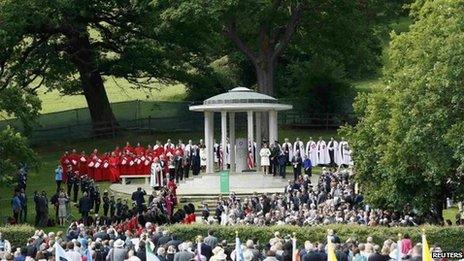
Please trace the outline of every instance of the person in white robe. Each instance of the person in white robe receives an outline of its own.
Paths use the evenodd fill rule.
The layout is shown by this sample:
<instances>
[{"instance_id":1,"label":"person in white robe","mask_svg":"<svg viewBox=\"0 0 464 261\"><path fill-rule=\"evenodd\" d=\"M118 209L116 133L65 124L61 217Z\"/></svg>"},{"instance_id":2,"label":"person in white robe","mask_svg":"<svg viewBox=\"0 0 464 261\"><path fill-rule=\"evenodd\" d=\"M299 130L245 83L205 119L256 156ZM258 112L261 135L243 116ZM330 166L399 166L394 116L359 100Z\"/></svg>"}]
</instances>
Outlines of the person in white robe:
<instances>
[{"instance_id":1,"label":"person in white robe","mask_svg":"<svg viewBox=\"0 0 464 261\"><path fill-rule=\"evenodd\" d=\"M155 157L152 164L151 165L150 182L150 186L154 188L159 187L161 187L163 184L163 177L162 173L163 169L159 160L158 157Z\"/></svg>"},{"instance_id":2,"label":"person in white robe","mask_svg":"<svg viewBox=\"0 0 464 261\"><path fill-rule=\"evenodd\" d=\"M190 159L193 148L193 144L192 140L188 140L188 143L185 145L184 150L184 157L186 157Z\"/></svg>"},{"instance_id":3,"label":"person in white robe","mask_svg":"<svg viewBox=\"0 0 464 261\"><path fill-rule=\"evenodd\" d=\"M340 142L339 145L339 155L341 164L351 166L349 165L353 165L353 163L351 155L352 152L350 148L349 147L348 142L342 137Z\"/></svg>"},{"instance_id":4,"label":"person in white robe","mask_svg":"<svg viewBox=\"0 0 464 261\"><path fill-rule=\"evenodd\" d=\"M339 144L332 136L330 140L327 144L330 160L330 165L332 166L337 165L338 167L341 163L341 159L340 161L338 150L339 150Z\"/></svg>"},{"instance_id":5,"label":"person in white robe","mask_svg":"<svg viewBox=\"0 0 464 261\"><path fill-rule=\"evenodd\" d=\"M288 165L290 162L293 156L293 147L291 143L290 143L288 138L286 138L285 137L284 142L281 147L284 154L286 158L286 164Z\"/></svg>"},{"instance_id":6,"label":"person in white robe","mask_svg":"<svg viewBox=\"0 0 464 261\"><path fill-rule=\"evenodd\" d=\"M306 154L309 158L312 164L312 166L316 166L319 164L318 161L318 156L317 145L315 141L314 141L311 136L310 139L307 143L306 148Z\"/></svg>"},{"instance_id":7,"label":"person in white robe","mask_svg":"<svg viewBox=\"0 0 464 261\"><path fill-rule=\"evenodd\" d=\"M319 139L319 140L316 145L317 147L318 159L317 161L318 165L326 165L330 163L330 159L326 143L322 138L321 136Z\"/></svg>"},{"instance_id":8,"label":"person in white robe","mask_svg":"<svg viewBox=\"0 0 464 261\"><path fill-rule=\"evenodd\" d=\"M344 139L344 137L342 137L339 143L339 146L337 152L340 162L340 165L344 164L344 160L343 153L345 147L349 145L347 143Z\"/></svg>"},{"instance_id":9,"label":"person in white robe","mask_svg":"<svg viewBox=\"0 0 464 261\"><path fill-rule=\"evenodd\" d=\"M175 145L171 142L171 138L170 140L169 138L164 146L165 151L170 150L171 150L175 149Z\"/></svg>"},{"instance_id":10,"label":"person in white robe","mask_svg":"<svg viewBox=\"0 0 464 261\"><path fill-rule=\"evenodd\" d=\"M181 139L178 139L178 142L177 147L182 149L183 151L185 149L185 145Z\"/></svg>"},{"instance_id":11,"label":"person in white robe","mask_svg":"<svg viewBox=\"0 0 464 261\"><path fill-rule=\"evenodd\" d=\"M305 154L305 148L304 143L299 139L301 138L297 137L295 143L294 141L293 150L293 155L296 155L298 151L299 155L300 153L299 157L302 159Z\"/></svg>"}]
</instances>

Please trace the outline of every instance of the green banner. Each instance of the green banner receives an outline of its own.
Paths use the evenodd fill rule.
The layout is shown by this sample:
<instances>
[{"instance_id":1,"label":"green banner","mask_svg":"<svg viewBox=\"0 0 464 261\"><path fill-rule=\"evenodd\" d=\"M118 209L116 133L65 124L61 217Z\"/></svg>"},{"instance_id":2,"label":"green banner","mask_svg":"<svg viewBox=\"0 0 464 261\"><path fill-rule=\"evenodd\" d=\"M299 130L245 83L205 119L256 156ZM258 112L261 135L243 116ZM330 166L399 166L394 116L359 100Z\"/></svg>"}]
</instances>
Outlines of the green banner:
<instances>
[{"instance_id":1,"label":"green banner","mask_svg":"<svg viewBox=\"0 0 464 261\"><path fill-rule=\"evenodd\" d=\"M229 193L229 171L227 170L225 171L221 171L220 174L220 192L223 193Z\"/></svg>"}]
</instances>

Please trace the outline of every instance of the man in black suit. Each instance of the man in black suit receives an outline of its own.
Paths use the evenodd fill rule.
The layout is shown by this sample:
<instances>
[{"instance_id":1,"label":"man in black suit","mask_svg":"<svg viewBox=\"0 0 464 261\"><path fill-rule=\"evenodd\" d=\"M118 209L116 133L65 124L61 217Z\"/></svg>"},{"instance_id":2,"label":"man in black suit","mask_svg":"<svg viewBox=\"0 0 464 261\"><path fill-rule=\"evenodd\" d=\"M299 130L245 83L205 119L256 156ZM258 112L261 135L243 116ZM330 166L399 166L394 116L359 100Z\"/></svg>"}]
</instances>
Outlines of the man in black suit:
<instances>
[{"instance_id":1,"label":"man in black suit","mask_svg":"<svg viewBox=\"0 0 464 261\"><path fill-rule=\"evenodd\" d=\"M179 180L183 180L184 173L183 166L183 158L181 155L180 151L176 151L176 155L174 159L175 173L176 184L177 183L179 183Z\"/></svg>"},{"instance_id":2,"label":"man in black suit","mask_svg":"<svg viewBox=\"0 0 464 261\"><path fill-rule=\"evenodd\" d=\"M270 163L271 165L269 171L270 174L274 174L272 175L275 176L278 174L278 157L280 153L281 149L280 145L278 141L275 141L273 145L272 143L270 150L271 148Z\"/></svg>"},{"instance_id":3,"label":"man in black suit","mask_svg":"<svg viewBox=\"0 0 464 261\"><path fill-rule=\"evenodd\" d=\"M79 201L79 212L81 213L82 217L82 219L85 225L88 225L88 221L89 213L92 208L93 203L87 193L88 192L84 192L83 195L83 196Z\"/></svg>"},{"instance_id":4,"label":"man in black suit","mask_svg":"<svg viewBox=\"0 0 464 261\"><path fill-rule=\"evenodd\" d=\"M173 239L172 238L172 237L168 230L164 230L163 232L162 230L162 236L158 239L157 244L159 246L165 245L166 244Z\"/></svg>"},{"instance_id":5,"label":"man in black suit","mask_svg":"<svg viewBox=\"0 0 464 261\"><path fill-rule=\"evenodd\" d=\"M206 260L209 260L211 257L213 255L211 246L203 242L203 238L202 236L198 236L197 239L197 244L200 244L201 254L202 255L206 257Z\"/></svg>"},{"instance_id":6,"label":"man in black suit","mask_svg":"<svg viewBox=\"0 0 464 261\"><path fill-rule=\"evenodd\" d=\"M136 204L137 210L140 215L143 211L143 205L145 202L144 195L145 197L146 193L141 187L138 187L136 191L132 194L132 199Z\"/></svg>"}]
</instances>

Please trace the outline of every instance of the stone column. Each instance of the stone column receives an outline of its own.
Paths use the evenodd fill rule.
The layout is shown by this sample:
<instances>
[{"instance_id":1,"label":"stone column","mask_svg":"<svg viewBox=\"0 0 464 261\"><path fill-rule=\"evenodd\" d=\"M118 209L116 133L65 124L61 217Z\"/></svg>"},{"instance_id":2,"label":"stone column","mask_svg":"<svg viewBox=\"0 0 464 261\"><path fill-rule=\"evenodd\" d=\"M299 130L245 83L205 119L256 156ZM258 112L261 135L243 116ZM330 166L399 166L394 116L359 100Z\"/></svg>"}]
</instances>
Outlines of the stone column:
<instances>
[{"instance_id":1,"label":"stone column","mask_svg":"<svg viewBox=\"0 0 464 261\"><path fill-rule=\"evenodd\" d=\"M226 158L227 134L227 112L225 111L221 111L221 141L222 153L222 164L221 168L222 170L226 170L227 169Z\"/></svg>"},{"instance_id":2,"label":"stone column","mask_svg":"<svg viewBox=\"0 0 464 261\"><path fill-rule=\"evenodd\" d=\"M205 135L206 157L206 173L213 173L214 171L214 152L213 148L214 132L214 114L213 112L206 111L204 112L205 130Z\"/></svg>"},{"instance_id":3,"label":"stone column","mask_svg":"<svg viewBox=\"0 0 464 261\"><path fill-rule=\"evenodd\" d=\"M261 118L262 112L257 112L255 113L256 131L256 150L255 154L256 158L255 160L258 171L260 171L261 167L261 158L259 154L260 153L262 140L261 133Z\"/></svg>"},{"instance_id":4,"label":"stone column","mask_svg":"<svg viewBox=\"0 0 464 261\"><path fill-rule=\"evenodd\" d=\"M277 119L277 111L273 110L272 110L270 111L269 112L269 142L270 144L274 143L275 140L278 140L278 136Z\"/></svg>"},{"instance_id":5,"label":"stone column","mask_svg":"<svg viewBox=\"0 0 464 261\"><path fill-rule=\"evenodd\" d=\"M253 155L254 149L253 143L254 139L254 128L253 115L253 111L247 111L247 118L248 136L248 142L251 143L251 152L250 150L251 155Z\"/></svg>"},{"instance_id":6,"label":"stone column","mask_svg":"<svg viewBox=\"0 0 464 261\"><path fill-rule=\"evenodd\" d=\"M236 172L236 164L235 157L236 159L235 140L235 112L229 112L229 133L230 153L230 171L232 172Z\"/></svg>"}]
</instances>

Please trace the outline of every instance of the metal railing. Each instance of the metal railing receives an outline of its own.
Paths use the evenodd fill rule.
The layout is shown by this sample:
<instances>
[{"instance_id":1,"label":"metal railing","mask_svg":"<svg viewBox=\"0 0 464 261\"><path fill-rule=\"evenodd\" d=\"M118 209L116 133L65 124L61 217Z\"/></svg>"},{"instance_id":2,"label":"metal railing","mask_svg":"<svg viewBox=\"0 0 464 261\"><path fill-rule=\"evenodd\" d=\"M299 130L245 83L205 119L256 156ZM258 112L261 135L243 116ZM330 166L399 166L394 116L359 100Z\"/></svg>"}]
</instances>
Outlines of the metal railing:
<instances>
[{"instance_id":1,"label":"metal railing","mask_svg":"<svg viewBox=\"0 0 464 261\"><path fill-rule=\"evenodd\" d=\"M114 103L111 105L116 118L116 122L106 122L92 123L88 108L83 108L40 115L36 126L29 139L32 144L38 144L49 141L105 137L115 137L119 131L136 131L159 132L182 131L203 131L204 121L202 113L189 111L189 107L194 102L161 102L133 101L129 102ZM309 113L303 110L282 111L278 113L279 126L284 127L315 129L335 129L342 125L356 123L356 116L352 113L337 114L329 113ZM5 121L0 121L0 128L11 125L18 129L22 129L21 123L13 119ZM246 124L246 113L236 113L237 129ZM216 114L215 121L220 122L219 113ZM286 103L291 103L287 99Z\"/></svg>"}]
</instances>

